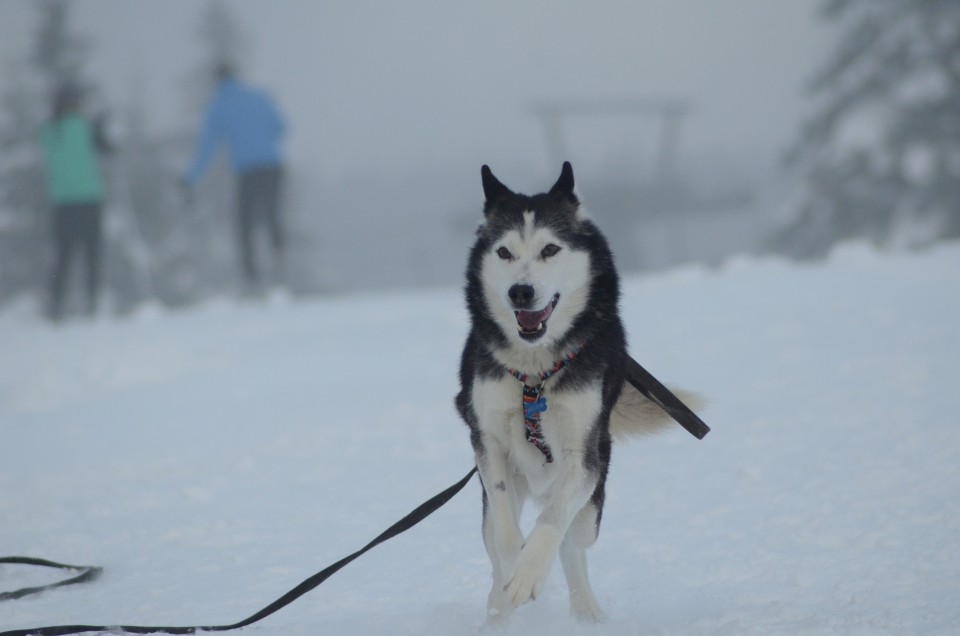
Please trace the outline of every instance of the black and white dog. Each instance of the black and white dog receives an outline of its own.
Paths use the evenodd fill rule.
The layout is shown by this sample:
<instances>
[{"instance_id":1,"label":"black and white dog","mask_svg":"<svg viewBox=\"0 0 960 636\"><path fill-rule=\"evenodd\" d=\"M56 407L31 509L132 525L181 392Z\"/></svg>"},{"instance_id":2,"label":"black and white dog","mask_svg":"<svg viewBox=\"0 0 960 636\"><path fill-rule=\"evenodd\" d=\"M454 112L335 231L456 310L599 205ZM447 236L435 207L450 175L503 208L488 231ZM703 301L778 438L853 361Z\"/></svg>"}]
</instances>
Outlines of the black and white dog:
<instances>
[{"instance_id":1,"label":"black and white dog","mask_svg":"<svg viewBox=\"0 0 960 636\"><path fill-rule=\"evenodd\" d=\"M570 163L564 163L559 179L547 193L528 196L511 192L484 165L481 171L485 197L484 218L467 264L466 300L472 325L462 355L457 409L469 427L483 488L483 539L492 563L493 584L487 603L491 621L504 620L514 608L537 598L558 552L569 589L572 612L581 619L598 620L604 618L588 580L586 549L596 541L603 508L605 483L611 452L611 439L657 429L669 420L661 410L625 381L628 361L625 333L618 311L619 279L606 239L581 208ZM542 507L533 529L524 537L519 524L522 507L529 497Z\"/></svg>"}]
</instances>

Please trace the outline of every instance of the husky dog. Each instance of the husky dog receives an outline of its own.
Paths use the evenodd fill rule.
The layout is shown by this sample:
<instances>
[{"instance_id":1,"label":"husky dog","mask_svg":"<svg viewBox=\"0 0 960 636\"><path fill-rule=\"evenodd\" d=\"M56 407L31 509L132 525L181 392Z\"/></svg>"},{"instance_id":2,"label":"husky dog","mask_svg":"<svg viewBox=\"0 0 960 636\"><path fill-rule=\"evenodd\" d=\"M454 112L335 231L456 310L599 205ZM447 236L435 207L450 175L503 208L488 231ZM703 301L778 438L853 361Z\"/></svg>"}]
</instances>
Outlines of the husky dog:
<instances>
[{"instance_id":1,"label":"husky dog","mask_svg":"<svg viewBox=\"0 0 960 636\"><path fill-rule=\"evenodd\" d=\"M487 602L490 621L504 620L514 608L537 598L558 552L569 590L572 613L579 618L596 621L604 618L588 580L586 549L596 541L602 514L612 439L657 428L668 421L663 412L626 381L628 355L625 334L618 312L619 280L607 241L582 209L568 161L550 192L529 196L512 192L484 165L481 171L484 196L484 219L469 257L465 293L472 325L462 354L457 409L469 427L483 488L483 540L492 563L493 583ZM533 529L525 538L519 524L523 503L530 497L542 507Z\"/></svg>"}]
</instances>

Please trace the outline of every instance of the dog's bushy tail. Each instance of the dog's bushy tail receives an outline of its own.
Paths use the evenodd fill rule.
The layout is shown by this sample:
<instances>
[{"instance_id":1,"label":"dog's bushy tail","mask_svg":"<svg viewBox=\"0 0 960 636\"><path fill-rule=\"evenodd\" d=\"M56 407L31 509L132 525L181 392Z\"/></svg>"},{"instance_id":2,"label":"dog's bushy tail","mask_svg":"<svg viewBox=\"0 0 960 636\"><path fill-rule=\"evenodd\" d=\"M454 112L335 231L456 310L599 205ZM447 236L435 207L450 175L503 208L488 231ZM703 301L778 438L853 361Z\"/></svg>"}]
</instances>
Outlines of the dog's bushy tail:
<instances>
[{"instance_id":1,"label":"dog's bushy tail","mask_svg":"<svg viewBox=\"0 0 960 636\"><path fill-rule=\"evenodd\" d=\"M620 397L612 411L610 423L610 432L615 441L622 442L632 438L658 433L664 430L674 423L671 417L664 412L659 406L645 397L629 382L625 382ZM694 411L698 411L704 404L704 400L696 393L680 390L670 389L676 396Z\"/></svg>"}]
</instances>

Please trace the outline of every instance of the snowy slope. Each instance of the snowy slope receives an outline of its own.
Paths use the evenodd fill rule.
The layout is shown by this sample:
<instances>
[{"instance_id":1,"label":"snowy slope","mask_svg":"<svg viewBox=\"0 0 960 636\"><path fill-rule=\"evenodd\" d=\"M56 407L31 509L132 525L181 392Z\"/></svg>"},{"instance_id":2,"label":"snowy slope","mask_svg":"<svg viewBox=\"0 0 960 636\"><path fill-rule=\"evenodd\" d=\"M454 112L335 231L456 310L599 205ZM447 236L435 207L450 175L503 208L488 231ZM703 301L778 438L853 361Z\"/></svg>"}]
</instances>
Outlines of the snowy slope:
<instances>
[{"instance_id":1,"label":"snowy slope","mask_svg":"<svg viewBox=\"0 0 960 636\"><path fill-rule=\"evenodd\" d=\"M317 570L359 547L426 498L460 478L472 464L467 432L452 409L459 349L468 326L457 289L296 301L278 297L259 305L222 301L176 314L146 309L133 318L77 322L54 328L38 322L27 305L0 315L0 552L106 566L101 581L0 604L0 630L59 623L208 624L241 620ZM702 392L710 402L703 415L714 431L700 443L681 430L616 448L600 540L590 553L595 591L611 618L601 626L581 626L568 617L563 579L556 567L541 600L518 611L502 634L951 634L960 622L960 432L956 415L960 410L960 245L911 256L878 255L866 247L847 247L820 266L742 259L714 272L692 269L625 281L623 306L634 355L662 380ZM246 631L259 634L472 634L481 631L489 573L479 531L479 484L475 481L446 507L414 530L372 552L293 605ZM10 566L0 568L0 591L40 582L48 575Z\"/></svg>"}]
</instances>

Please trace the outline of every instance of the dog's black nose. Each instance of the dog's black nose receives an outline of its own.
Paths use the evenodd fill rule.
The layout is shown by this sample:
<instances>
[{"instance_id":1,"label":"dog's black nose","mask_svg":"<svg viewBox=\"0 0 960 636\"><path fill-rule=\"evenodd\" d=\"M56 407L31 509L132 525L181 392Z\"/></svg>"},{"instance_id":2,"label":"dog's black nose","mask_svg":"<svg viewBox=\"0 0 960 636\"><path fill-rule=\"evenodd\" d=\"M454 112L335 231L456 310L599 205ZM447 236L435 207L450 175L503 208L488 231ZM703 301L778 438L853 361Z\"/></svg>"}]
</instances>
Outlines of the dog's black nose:
<instances>
[{"instance_id":1,"label":"dog's black nose","mask_svg":"<svg viewBox=\"0 0 960 636\"><path fill-rule=\"evenodd\" d=\"M508 291L508 295L515 308L520 309L525 309L530 307L535 295L535 291L533 286L525 284L514 284Z\"/></svg>"}]
</instances>

